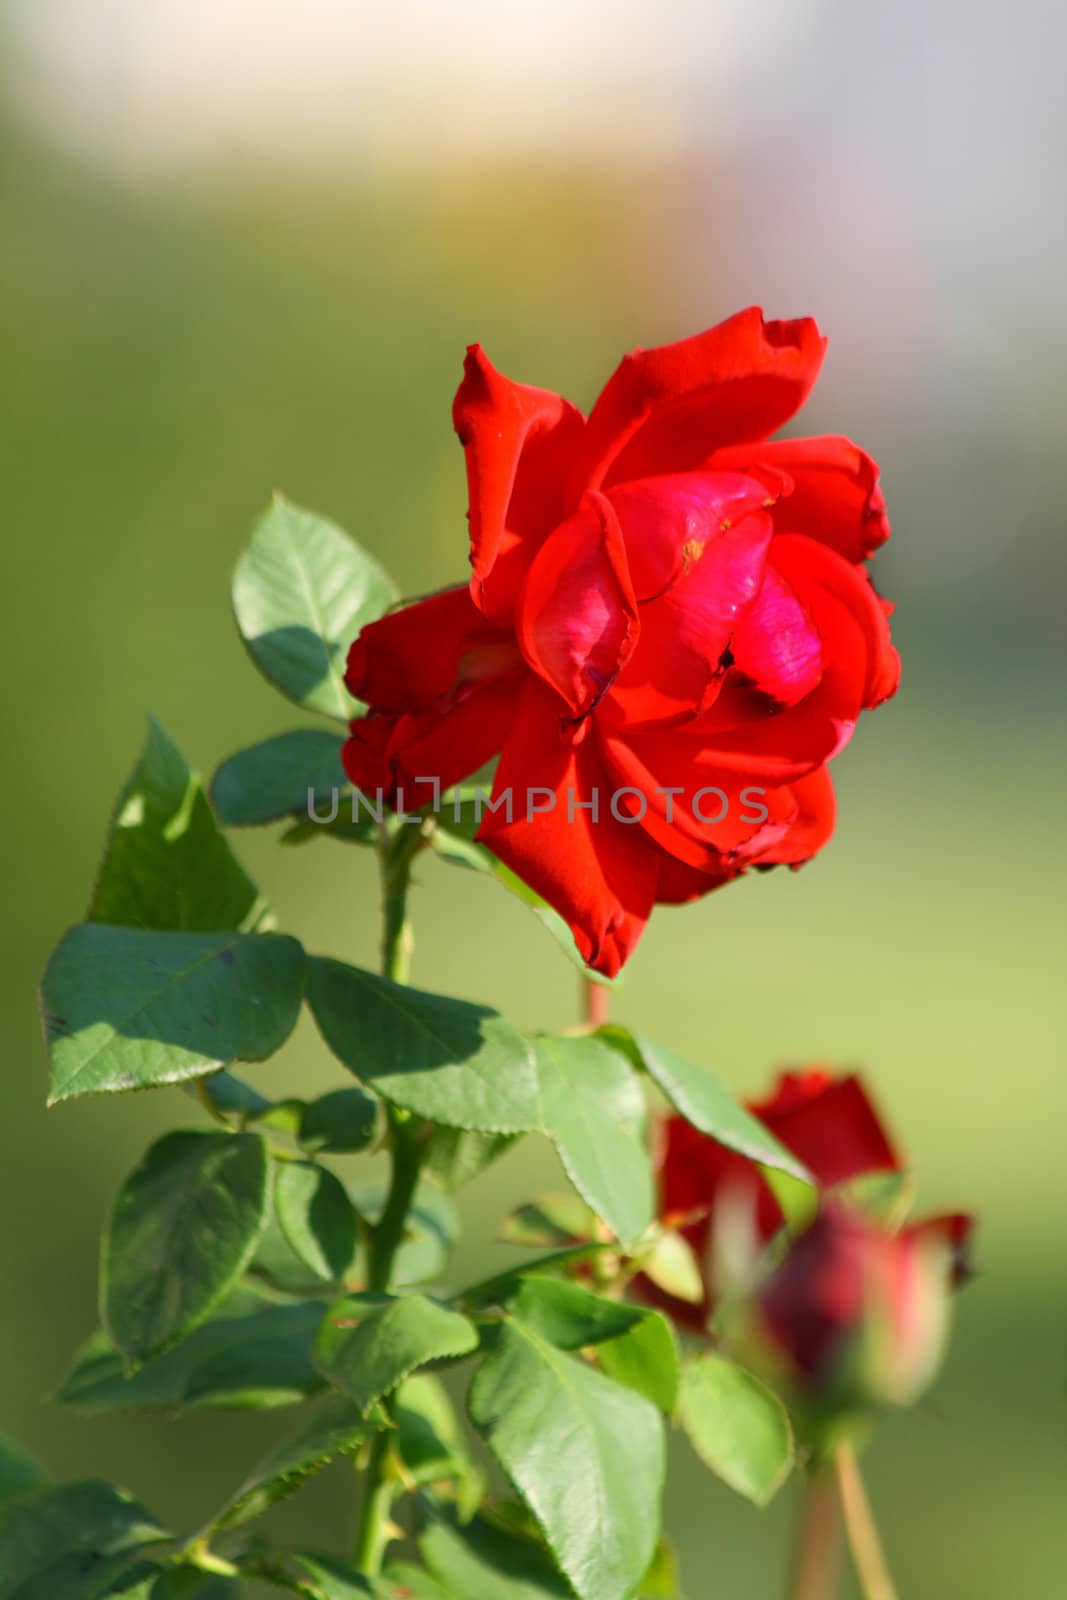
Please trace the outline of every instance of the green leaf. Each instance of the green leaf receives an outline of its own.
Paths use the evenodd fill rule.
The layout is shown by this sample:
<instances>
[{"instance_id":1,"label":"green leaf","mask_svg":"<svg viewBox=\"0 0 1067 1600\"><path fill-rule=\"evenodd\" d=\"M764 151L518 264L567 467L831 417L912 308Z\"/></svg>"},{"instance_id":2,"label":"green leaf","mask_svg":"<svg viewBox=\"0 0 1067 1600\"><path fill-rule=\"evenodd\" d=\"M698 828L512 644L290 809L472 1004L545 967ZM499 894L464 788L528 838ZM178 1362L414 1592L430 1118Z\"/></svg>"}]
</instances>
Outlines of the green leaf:
<instances>
[{"instance_id":1,"label":"green leaf","mask_svg":"<svg viewBox=\"0 0 1067 1600\"><path fill-rule=\"evenodd\" d=\"M367 1148L374 1140L376 1133L378 1100L359 1086L330 1092L309 1103L303 1111L298 1134L300 1144L311 1153L340 1153L357 1152Z\"/></svg>"},{"instance_id":2,"label":"green leaf","mask_svg":"<svg viewBox=\"0 0 1067 1600\"><path fill-rule=\"evenodd\" d=\"M562 1353L513 1317L496 1329L486 1358L476 1375L469 1394L469 1414L538 1521L553 1554L581 1600L627 1600L651 1561L658 1535L660 1494L664 1475L664 1444L660 1415L646 1399L608 1379L586 1363Z\"/></svg>"},{"instance_id":3,"label":"green leaf","mask_svg":"<svg viewBox=\"0 0 1067 1600\"><path fill-rule=\"evenodd\" d=\"M542 1037L535 1040L544 1124L571 1182L597 1215L604 1220L626 1247L648 1227L654 1217L654 1189L649 1159L643 1138L645 1110L639 1081L628 1061L597 1037Z\"/></svg>"},{"instance_id":4,"label":"green leaf","mask_svg":"<svg viewBox=\"0 0 1067 1600\"><path fill-rule=\"evenodd\" d=\"M51 1104L90 1092L115 1092L177 1082L211 1072L235 1058L261 1060L278 1050L296 1023L303 991L304 955L298 940L276 934L170 933L86 924L68 931L50 960L41 986L44 1019L52 1066Z\"/></svg>"},{"instance_id":5,"label":"green leaf","mask_svg":"<svg viewBox=\"0 0 1067 1600\"><path fill-rule=\"evenodd\" d=\"M199 780L160 724L150 717L147 740L138 763L120 795L112 819L109 838L87 918L88 922L158 930L213 931L254 926L266 910L257 888L236 859L217 824Z\"/></svg>"},{"instance_id":6,"label":"green leaf","mask_svg":"<svg viewBox=\"0 0 1067 1600\"><path fill-rule=\"evenodd\" d=\"M430 834L430 843L436 854L447 862L492 876L530 911L551 936L570 962L590 980L610 990L621 987L622 977L608 979L587 967L576 945L570 926L543 898L473 836L481 819L470 802L462 806L459 821L455 819L452 807L446 801Z\"/></svg>"},{"instance_id":7,"label":"green leaf","mask_svg":"<svg viewBox=\"0 0 1067 1600\"><path fill-rule=\"evenodd\" d=\"M115 1344L131 1362L138 1363L174 1344L205 1320L234 1285L250 1261L267 1215L269 1166L265 1144L259 1135L178 1131L157 1141L121 1188L104 1242L101 1276L102 1321Z\"/></svg>"},{"instance_id":8,"label":"green leaf","mask_svg":"<svg viewBox=\"0 0 1067 1600\"><path fill-rule=\"evenodd\" d=\"M639 1590L640 1600L679 1600L679 1580L677 1559L674 1550L666 1540L661 1539L650 1567L642 1580Z\"/></svg>"},{"instance_id":9,"label":"green leaf","mask_svg":"<svg viewBox=\"0 0 1067 1600\"><path fill-rule=\"evenodd\" d=\"M335 1284L342 1278L352 1262L357 1243L357 1229L354 1209L343 1185L333 1173L313 1162L284 1161L276 1164L274 1194L275 1211L281 1231L296 1256L318 1279Z\"/></svg>"},{"instance_id":10,"label":"green leaf","mask_svg":"<svg viewBox=\"0 0 1067 1600\"><path fill-rule=\"evenodd\" d=\"M309 1002L325 1041L341 1062L388 1100L434 1122L490 1133L514 1133L540 1128L541 1119L537 1077L529 1045L515 1029L488 1008L410 988L334 960L313 956L309 961Z\"/></svg>"},{"instance_id":11,"label":"green leaf","mask_svg":"<svg viewBox=\"0 0 1067 1600\"><path fill-rule=\"evenodd\" d=\"M336 792L340 811L342 791L347 794L349 784L340 759L343 737L326 729L310 728L281 734L238 752L222 763L211 782L211 798L221 824L233 827L262 825L290 816L309 818L309 790L316 815L328 815Z\"/></svg>"},{"instance_id":12,"label":"green leaf","mask_svg":"<svg viewBox=\"0 0 1067 1600\"><path fill-rule=\"evenodd\" d=\"M336 1291L336 1286L323 1280L296 1255L281 1229L274 1206L269 1207L267 1223L246 1272L250 1278L287 1297L317 1300L321 1310ZM352 1271L359 1272L358 1255Z\"/></svg>"},{"instance_id":13,"label":"green leaf","mask_svg":"<svg viewBox=\"0 0 1067 1600\"><path fill-rule=\"evenodd\" d=\"M201 1571L186 1565L163 1570L158 1567L140 1567L125 1574L117 1588L107 1592L117 1600L240 1600L241 1592L237 1584L230 1578Z\"/></svg>"},{"instance_id":14,"label":"green leaf","mask_svg":"<svg viewBox=\"0 0 1067 1600\"><path fill-rule=\"evenodd\" d=\"M761 1164L784 1171L807 1183L812 1181L807 1169L779 1143L761 1122L741 1107L727 1089L707 1070L690 1064L665 1047L638 1035L632 1035L632 1042L641 1062L677 1111L696 1128L721 1144ZM620 1041L621 1030L612 1029L605 1031L614 1041Z\"/></svg>"},{"instance_id":15,"label":"green leaf","mask_svg":"<svg viewBox=\"0 0 1067 1600\"><path fill-rule=\"evenodd\" d=\"M347 650L364 625L382 615L396 597L392 584L376 561L333 523L290 504L279 496L259 521L234 573L232 596L237 624L256 666L275 687L305 709L319 711L345 722L361 709L343 686Z\"/></svg>"},{"instance_id":16,"label":"green leaf","mask_svg":"<svg viewBox=\"0 0 1067 1600\"><path fill-rule=\"evenodd\" d=\"M354 800L355 791L346 790L339 797L337 815L331 817L332 803L325 801L320 809L321 820L305 817L292 821L280 835L279 842L288 847L303 845L321 838L326 838L345 844L376 847L381 836L378 817L370 813Z\"/></svg>"},{"instance_id":17,"label":"green leaf","mask_svg":"<svg viewBox=\"0 0 1067 1600\"><path fill-rule=\"evenodd\" d=\"M214 1108L222 1113L253 1121L259 1119L271 1110L273 1102L231 1072L222 1070L211 1073L194 1084L193 1093L201 1092Z\"/></svg>"},{"instance_id":18,"label":"green leaf","mask_svg":"<svg viewBox=\"0 0 1067 1600\"><path fill-rule=\"evenodd\" d=\"M514 1244L542 1248L565 1245L593 1237L596 1230L596 1216L580 1197L572 1193L545 1195L519 1207L503 1219L497 1234L503 1241Z\"/></svg>"},{"instance_id":19,"label":"green leaf","mask_svg":"<svg viewBox=\"0 0 1067 1600\"><path fill-rule=\"evenodd\" d=\"M633 1328L645 1315L641 1309L599 1296L569 1280L542 1276L519 1278L517 1292L508 1299L508 1308L524 1326L560 1349L572 1351L613 1339Z\"/></svg>"},{"instance_id":20,"label":"green leaf","mask_svg":"<svg viewBox=\"0 0 1067 1600\"><path fill-rule=\"evenodd\" d=\"M236 1526L261 1515L273 1504L290 1494L335 1458L355 1454L366 1440L385 1426L385 1416L379 1412L367 1418L346 1397L330 1394L313 1403L306 1411L304 1424L298 1433L276 1446L252 1471L241 1486L206 1527L204 1532Z\"/></svg>"},{"instance_id":21,"label":"green leaf","mask_svg":"<svg viewBox=\"0 0 1067 1600\"><path fill-rule=\"evenodd\" d=\"M523 1279L538 1274L550 1275L566 1272L573 1266L608 1251L611 1247L602 1241L592 1240L519 1263L468 1287L455 1296L457 1301L474 1306L490 1303L504 1304Z\"/></svg>"},{"instance_id":22,"label":"green leaf","mask_svg":"<svg viewBox=\"0 0 1067 1600\"><path fill-rule=\"evenodd\" d=\"M0 1435L0 1504L30 1490L43 1485L47 1482L47 1475L30 1454L17 1442L4 1435Z\"/></svg>"},{"instance_id":23,"label":"green leaf","mask_svg":"<svg viewBox=\"0 0 1067 1600\"><path fill-rule=\"evenodd\" d=\"M454 1192L483 1172L512 1146L519 1136L512 1134L486 1134L453 1127L435 1127L430 1138L424 1166L449 1192Z\"/></svg>"},{"instance_id":24,"label":"green leaf","mask_svg":"<svg viewBox=\"0 0 1067 1600\"><path fill-rule=\"evenodd\" d=\"M746 1370L716 1354L707 1353L684 1363L677 1415L699 1458L717 1475L740 1494L759 1505L767 1504L790 1472L794 1458L793 1438L786 1410L772 1391Z\"/></svg>"},{"instance_id":25,"label":"green leaf","mask_svg":"<svg viewBox=\"0 0 1067 1600\"><path fill-rule=\"evenodd\" d=\"M599 1346L597 1354L601 1367L610 1378L643 1395L670 1417L677 1407L680 1373L677 1345L670 1321L658 1311L645 1310L634 1326L616 1338Z\"/></svg>"},{"instance_id":26,"label":"green leaf","mask_svg":"<svg viewBox=\"0 0 1067 1600\"><path fill-rule=\"evenodd\" d=\"M170 1537L145 1508L129 1495L101 1481L87 1481L35 1488L0 1506L0 1597L32 1596L32 1600L81 1600L107 1591L94 1586L70 1587L79 1570L96 1578L106 1558L116 1558L107 1573L114 1579L142 1548Z\"/></svg>"},{"instance_id":27,"label":"green leaf","mask_svg":"<svg viewBox=\"0 0 1067 1600\"><path fill-rule=\"evenodd\" d=\"M542 1543L509 1531L481 1515L463 1526L441 1520L433 1522L419 1540L420 1553L433 1576L445 1587L446 1594L456 1600L535 1600L570 1600L572 1592Z\"/></svg>"},{"instance_id":28,"label":"green leaf","mask_svg":"<svg viewBox=\"0 0 1067 1600\"><path fill-rule=\"evenodd\" d=\"M133 1375L126 1376L121 1356L102 1330L86 1341L57 1393L56 1400L87 1411L168 1410L205 1407L268 1408L295 1403L324 1387L324 1381L312 1365L311 1352L324 1308L315 1302L290 1305L264 1305L244 1315L222 1315L200 1326L176 1346L144 1363ZM240 1292L242 1303L253 1298Z\"/></svg>"},{"instance_id":29,"label":"green leaf","mask_svg":"<svg viewBox=\"0 0 1067 1600\"><path fill-rule=\"evenodd\" d=\"M398 1600L463 1600L453 1589L447 1589L428 1573L405 1562L397 1562L390 1565L385 1573L383 1581L383 1593L391 1599L396 1596ZM494 1600L499 1600L499 1591Z\"/></svg>"},{"instance_id":30,"label":"green leaf","mask_svg":"<svg viewBox=\"0 0 1067 1600\"><path fill-rule=\"evenodd\" d=\"M396 1427L395 1446L411 1479L420 1485L451 1478L469 1480L474 1472L451 1401L442 1383L429 1372L416 1372L399 1386L393 1399L392 1414Z\"/></svg>"},{"instance_id":31,"label":"green leaf","mask_svg":"<svg viewBox=\"0 0 1067 1600\"><path fill-rule=\"evenodd\" d=\"M309 1581L311 1587L302 1591L313 1595L315 1600L362 1600L362 1596L371 1596L376 1592L363 1576L347 1565L330 1556L308 1551L294 1551L291 1560L300 1567L303 1578Z\"/></svg>"},{"instance_id":32,"label":"green leaf","mask_svg":"<svg viewBox=\"0 0 1067 1600\"><path fill-rule=\"evenodd\" d=\"M651 1250L642 1257L642 1269L651 1282L668 1294L694 1305L700 1305L704 1299L704 1283L699 1262L691 1245L681 1234L666 1230L655 1242Z\"/></svg>"},{"instance_id":33,"label":"green leaf","mask_svg":"<svg viewBox=\"0 0 1067 1600\"><path fill-rule=\"evenodd\" d=\"M427 1297L416 1294L398 1298L369 1295L354 1296L333 1304L322 1324L313 1355L317 1368L329 1382L352 1398L364 1413L418 1368L434 1361L466 1355L478 1347L478 1332L468 1318Z\"/></svg>"}]
</instances>

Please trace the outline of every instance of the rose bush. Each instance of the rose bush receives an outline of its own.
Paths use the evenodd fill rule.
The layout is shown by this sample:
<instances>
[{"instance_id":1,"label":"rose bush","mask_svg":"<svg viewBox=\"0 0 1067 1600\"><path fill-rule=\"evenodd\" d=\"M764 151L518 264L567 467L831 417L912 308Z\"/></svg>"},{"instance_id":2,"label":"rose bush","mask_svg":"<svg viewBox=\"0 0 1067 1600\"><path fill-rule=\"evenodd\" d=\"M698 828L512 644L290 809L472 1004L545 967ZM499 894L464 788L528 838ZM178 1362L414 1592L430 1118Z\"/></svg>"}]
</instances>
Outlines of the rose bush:
<instances>
[{"instance_id":1,"label":"rose bush","mask_svg":"<svg viewBox=\"0 0 1067 1600\"><path fill-rule=\"evenodd\" d=\"M454 407L455 425L467 457L472 578L365 626L350 650L346 682L368 713L353 723L343 760L352 783L414 808L431 800L425 784L454 785L499 756L492 796L477 837L565 917L589 966L613 976L630 954L655 903L689 901L755 867L797 866L814 856L834 831L834 797L827 765L849 739L859 714L893 694L899 675L886 615L862 565L889 533L875 462L846 438L769 439L800 408L817 377L826 345L813 320L767 321L752 307L693 339L625 357L586 418L563 398L507 379L473 345Z\"/></svg>"}]
</instances>

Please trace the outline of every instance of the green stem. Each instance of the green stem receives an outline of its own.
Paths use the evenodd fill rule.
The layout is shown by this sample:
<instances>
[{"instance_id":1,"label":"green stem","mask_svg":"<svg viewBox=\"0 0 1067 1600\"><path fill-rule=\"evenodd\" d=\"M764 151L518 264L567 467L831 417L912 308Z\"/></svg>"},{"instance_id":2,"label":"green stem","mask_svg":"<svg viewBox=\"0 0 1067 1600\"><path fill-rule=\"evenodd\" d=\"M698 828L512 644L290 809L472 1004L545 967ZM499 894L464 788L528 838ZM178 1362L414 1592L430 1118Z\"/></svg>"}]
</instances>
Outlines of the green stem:
<instances>
[{"instance_id":1,"label":"green stem","mask_svg":"<svg viewBox=\"0 0 1067 1600\"><path fill-rule=\"evenodd\" d=\"M396 1256L407 1234L407 1225L426 1149L422 1123L411 1114L394 1107L388 1107L392 1163L390 1183L385 1206L368 1239L367 1289L375 1293L389 1292ZM381 875L383 915L381 963L383 975L398 983L407 981L413 944L407 910L407 898L413 861L426 842L422 830L406 823L383 829L379 855ZM355 1540L354 1555L356 1568L371 1578L378 1576L389 1540L392 1503L401 1483L390 1472L391 1430L383 1430L373 1438L365 1474L366 1486Z\"/></svg>"},{"instance_id":2,"label":"green stem","mask_svg":"<svg viewBox=\"0 0 1067 1600\"><path fill-rule=\"evenodd\" d=\"M406 983L409 978L410 964L414 946L411 926L407 910L407 897L413 860L428 842L421 827L411 823L394 823L383 829L379 853L383 916L381 950L381 972L396 983Z\"/></svg>"},{"instance_id":3,"label":"green stem","mask_svg":"<svg viewBox=\"0 0 1067 1600\"><path fill-rule=\"evenodd\" d=\"M833 1600L838 1593L841 1563L841 1516L832 1476L824 1467L816 1465L810 1469L805 1486L790 1588L790 1600Z\"/></svg>"},{"instance_id":4,"label":"green stem","mask_svg":"<svg viewBox=\"0 0 1067 1600\"><path fill-rule=\"evenodd\" d=\"M897 1591L890 1575L875 1522L863 1483L852 1443L842 1441L834 1453L834 1466L849 1546L864 1600L897 1600Z\"/></svg>"}]
</instances>

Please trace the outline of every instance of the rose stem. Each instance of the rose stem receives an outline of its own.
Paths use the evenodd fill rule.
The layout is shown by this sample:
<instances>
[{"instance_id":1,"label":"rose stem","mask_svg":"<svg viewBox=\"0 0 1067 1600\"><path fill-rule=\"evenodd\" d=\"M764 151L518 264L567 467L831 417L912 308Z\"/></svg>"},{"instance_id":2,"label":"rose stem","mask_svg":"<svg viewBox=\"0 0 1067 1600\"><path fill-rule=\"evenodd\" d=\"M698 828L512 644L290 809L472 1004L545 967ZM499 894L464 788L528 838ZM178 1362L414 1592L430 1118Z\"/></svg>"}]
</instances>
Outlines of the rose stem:
<instances>
[{"instance_id":1,"label":"rose stem","mask_svg":"<svg viewBox=\"0 0 1067 1600\"><path fill-rule=\"evenodd\" d=\"M609 1019L609 992L605 986L583 975L581 979L582 1005L585 1023L591 1030L605 1025Z\"/></svg>"},{"instance_id":2,"label":"rose stem","mask_svg":"<svg viewBox=\"0 0 1067 1600\"><path fill-rule=\"evenodd\" d=\"M834 1464L849 1546L865 1600L897 1600L897 1592L888 1569L877 1529L852 1445L843 1441L838 1445L834 1455Z\"/></svg>"},{"instance_id":3,"label":"rose stem","mask_svg":"<svg viewBox=\"0 0 1067 1600\"><path fill-rule=\"evenodd\" d=\"M816 1465L809 1469L798 1524L790 1594L791 1600L833 1600L838 1593L842 1550L840 1509L832 1477L824 1467Z\"/></svg>"},{"instance_id":4,"label":"rose stem","mask_svg":"<svg viewBox=\"0 0 1067 1600\"><path fill-rule=\"evenodd\" d=\"M390 1182L385 1205L378 1222L369 1229L367 1252L367 1289L374 1292L388 1292L396 1255L406 1235L408 1215L418 1183L426 1146L421 1122L411 1114L391 1106L387 1108L392 1164ZM421 830L409 824L394 824L382 830L379 853L383 913L381 967L384 976L398 983L407 982L413 943L406 904L414 859L427 840ZM392 1502L400 1483L388 1473L391 1429L378 1432L372 1442L366 1470L366 1486L355 1539L354 1554L356 1568L372 1578L378 1576L390 1536L389 1524Z\"/></svg>"}]
</instances>

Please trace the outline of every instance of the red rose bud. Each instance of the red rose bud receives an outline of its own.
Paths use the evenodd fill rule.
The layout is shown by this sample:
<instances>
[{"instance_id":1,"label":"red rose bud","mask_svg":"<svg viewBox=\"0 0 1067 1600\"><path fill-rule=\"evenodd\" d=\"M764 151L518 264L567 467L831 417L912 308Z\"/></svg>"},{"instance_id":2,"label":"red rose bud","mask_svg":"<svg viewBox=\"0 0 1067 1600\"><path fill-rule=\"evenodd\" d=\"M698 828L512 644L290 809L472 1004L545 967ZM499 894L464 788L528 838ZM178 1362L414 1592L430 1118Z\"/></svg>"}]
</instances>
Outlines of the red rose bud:
<instances>
[{"instance_id":1,"label":"red rose bud","mask_svg":"<svg viewBox=\"0 0 1067 1600\"><path fill-rule=\"evenodd\" d=\"M758 1168L675 1116L662 1124L659 1157L659 1217L667 1226L677 1227L694 1252L704 1277L705 1293L701 1303L684 1302L641 1278L635 1288L648 1300L669 1310L683 1326L704 1328L718 1296L729 1287L730 1265L739 1265L751 1275L757 1257L786 1221L777 1199ZM869 1175L900 1171L901 1162L860 1079L853 1075L836 1076L819 1067L783 1074L766 1100L750 1102L747 1107L806 1166L822 1190Z\"/></svg>"},{"instance_id":2,"label":"red rose bud","mask_svg":"<svg viewBox=\"0 0 1067 1600\"><path fill-rule=\"evenodd\" d=\"M895 692L899 663L890 641L886 606L874 592L862 564L889 534L876 465L845 437L770 440L803 404L818 375L826 344L812 320L769 321L754 307L691 339L625 357L586 418L563 398L507 379L473 345L453 410L468 469L471 584L443 591L368 625L352 647L345 681L369 712L353 723L343 762L361 792L413 810L500 757L477 837L565 918L588 965L613 976L633 949L655 904L691 901L754 867L798 866L818 853L834 831L834 797L827 764L847 744L860 713Z\"/></svg>"},{"instance_id":3,"label":"red rose bud","mask_svg":"<svg viewBox=\"0 0 1067 1600\"><path fill-rule=\"evenodd\" d=\"M745 1318L756 1359L808 1407L824 1411L875 1405L906 1405L916 1398L934 1377L945 1347L952 1289L961 1280L960 1263L973 1223L965 1217L931 1219L896 1232L837 1202L824 1203L812 1224L792 1242L784 1258L758 1292Z\"/></svg>"}]
</instances>

